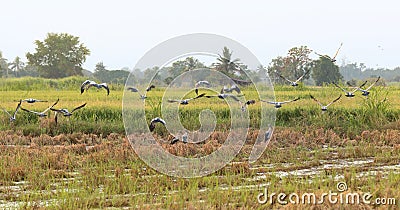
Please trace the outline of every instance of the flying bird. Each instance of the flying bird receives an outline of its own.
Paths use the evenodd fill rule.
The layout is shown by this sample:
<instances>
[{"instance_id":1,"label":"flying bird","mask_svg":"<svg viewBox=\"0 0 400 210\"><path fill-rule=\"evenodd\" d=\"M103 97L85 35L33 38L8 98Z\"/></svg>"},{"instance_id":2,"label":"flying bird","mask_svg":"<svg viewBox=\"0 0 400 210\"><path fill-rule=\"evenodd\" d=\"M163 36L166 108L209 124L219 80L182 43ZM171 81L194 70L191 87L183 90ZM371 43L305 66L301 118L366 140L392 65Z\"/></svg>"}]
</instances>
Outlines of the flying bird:
<instances>
[{"instance_id":1,"label":"flying bird","mask_svg":"<svg viewBox=\"0 0 400 210\"><path fill-rule=\"evenodd\" d=\"M109 95L110 91L108 85L105 83L101 83L99 84L91 80L87 80L83 82L81 86L81 95L86 89L86 91L91 87L96 87L98 89L103 88L107 90L107 95Z\"/></svg>"},{"instance_id":2,"label":"flying bird","mask_svg":"<svg viewBox=\"0 0 400 210\"><path fill-rule=\"evenodd\" d=\"M291 86L295 87L298 86L298 82L303 79L303 77L309 73L311 71L309 70L305 72L303 72L305 73L301 76L295 81L290 80L286 78L277 72L274 73L278 74L278 76L287 81L291 84Z\"/></svg>"},{"instance_id":3,"label":"flying bird","mask_svg":"<svg viewBox=\"0 0 400 210\"><path fill-rule=\"evenodd\" d=\"M197 96L198 94L198 87L203 86L207 87L208 89L211 85L208 81L202 80L203 81L198 81L195 85L195 92Z\"/></svg>"},{"instance_id":4,"label":"flying bird","mask_svg":"<svg viewBox=\"0 0 400 210\"><path fill-rule=\"evenodd\" d=\"M129 87L126 89L132 92L136 92L141 96L139 97L143 100L147 98L146 93L147 95L147 92L156 87L154 85L150 85L147 89L146 87L146 92L145 94L141 94L141 93L138 88L133 87Z\"/></svg>"},{"instance_id":5,"label":"flying bird","mask_svg":"<svg viewBox=\"0 0 400 210\"><path fill-rule=\"evenodd\" d=\"M208 98L217 97L221 99L225 99L229 97L235 100L236 101L240 102L240 100L236 97L244 96L242 95L238 95L236 96L232 94L228 94L224 93L224 89L223 87L218 95L210 95L204 96Z\"/></svg>"},{"instance_id":6,"label":"flying bird","mask_svg":"<svg viewBox=\"0 0 400 210\"><path fill-rule=\"evenodd\" d=\"M58 114L62 114L63 116L68 117L72 116L73 112L74 112L86 106L86 103L83 104L75 108L70 112L69 113L68 109L62 108L64 109L57 109L51 108L49 109L55 112L56 112L55 117L55 122L57 125L58 115Z\"/></svg>"},{"instance_id":7,"label":"flying bird","mask_svg":"<svg viewBox=\"0 0 400 210\"><path fill-rule=\"evenodd\" d=\"M360 88L358 87L353 87L353 90L352 91L348 91L341 87L335 83L333 81L333 83L336 87L340 89L344 92L345 92L345 96L348 97L354 97L355 95L354 93Z\"/></svg>"},{"instance_id":8,"label":"flying bird","mask_svg":"<svg viewBox=\"0 0 400 210\"><path fill-rule=\"evenodd\" d=\"M328 59L333 63L336 62L336 58L339 52L339 51L341 48L343 44L342 42L341 44L332 58L330 56L326 55L319 54L315 52L315 54L316 54L321 57L324 57Z\"/></svg>"},{"instance_id":9,"label":"flying bird","mask_svg":"<svg viewBox=\"0 0 400 210\"><path fill-rule=\"evenodd\" d=\"M205 93L203 93L193 98L184 99L182 100L178 100L168 99L168 102L173 103L177 102L181 104L182 105L186 105L188 104L190 100L194 100L202 97L205 96Z\"/></svg>"},{"instance_id":10,"label":"flying bird","mask_svg":"<svg viewBox=\"0 0 400 210\"><path fill-rule=\"evenodd\" d=\"M164 125L165 127L166 123L163 119L159 118L161 117L157 117L153 119L152 119L150 123L149 129L151 130L149 131L154 131L156 123L160 123Z\"/></svg>"},{"instance_id":11,"label":"flying bird","mask_svg":"<svg viewBox=\"0 0 400 210\"><path fill-rule=\"evenodd\" d=\"M20 100L12 116L8 111L3 108L3 111L8 114L10 122L14 122L16 119L16 115L18 111L21 106L22 102L22 100Z\"/></svg>"},{"instance_id":12,"label":"flying bird","mask_svg":"<svg viewBox=\"0 0 400 210\"><path fill-rule=\"evenodd\" d=\"M360 91L361 91L363 96L368 96L370 92L369 91L380 79L381 77L379 76L376 81L371 84L368 88L364 89L362 89L364 85L365 87L366 82L357 89Z\"/></svg>"},{"instance_id":13,"label":"flying bird","mask_svg":"<svg viewBox=\"0 0 400 210\"><path fill-rule=\"evenodd\" d=\"M300 99L300 97L297 98L292 100L290 100L281 102L273 101L268 101L262 100L260 101L266 102L270 104L272 104L276 107L274 108L281 108L283 104L290 103L296 101Z\"/></svg>"},{"instance_id":14,"label":"flying bird","mask_svg":"<svg viewBox=\"0 0 400 210\"><path fill-rule=\"evenodd\" d=\"M318 100L313 96L310 94L310 97L321 106L321 110L323 111L327 111L328 106L329 106L334 103L340 99L342 95L341 95L337 98L329 103L330 104L324 105Z\"/></svg>"},{"instance_id":15,"label":"flying bird","mask_svg":"<svg viewBox=\"0 0 400 210\"><path fill-rule=\"evenodd\" d=\"M22 102L32 103L39 102L48 102L44 100L33 99L35 98L29 98L27 99L23 99Z\"/></svg>"},{"instance_id":16,"label":"flying bird","mask_svg":"<svg viewBox=\"0 0 400 210\"><path fill-rule=\"evenodd\" d=\"M43 111L42 112L38 112L30 110L24 109L26 108L21 107L21 110L31 113L38 115L40 117L44 117L48 115L46 113L52 108L59 102L59 98L54 104Z\"/></svg>"},{"instance_id":17,"label":"flying bird","mask_svg":"<svg viewBox=\"0 0 400 210\"><path fill-rule=\"evenodd\" d=\"M242 105L241 110L244 112L246 110L246 106L253 104L255 104L255 100L247 100L249 101L245 101L247 102Z\"/></svg>"},{"instance_id":18,"label":"flying bird","mask_svg":"<svg viewBox=\"0 0 400 210\"><path fill-rule=\"evenodd\" d=\"M223 92L229 93L233 93L231 92L236 91L239 95L241 92L240 88L236 85L235 84L233 85L229 88L225 86L224 86L223 90L225 91Z\"/></svg>"}]
</instances>

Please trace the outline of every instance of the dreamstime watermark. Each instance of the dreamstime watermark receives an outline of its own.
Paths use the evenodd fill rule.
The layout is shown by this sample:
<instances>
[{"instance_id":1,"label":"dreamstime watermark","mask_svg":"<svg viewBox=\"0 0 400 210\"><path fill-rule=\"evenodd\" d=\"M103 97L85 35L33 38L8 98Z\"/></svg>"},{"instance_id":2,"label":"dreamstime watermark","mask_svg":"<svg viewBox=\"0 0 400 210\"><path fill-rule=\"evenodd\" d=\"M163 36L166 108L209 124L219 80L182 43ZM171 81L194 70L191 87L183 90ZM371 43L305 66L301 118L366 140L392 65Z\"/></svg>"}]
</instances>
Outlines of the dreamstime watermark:
<instances>
[{"instance_id":1,"label":"dreamstime watermark","mask_svg":"<svg viewBox=\"0 0 400 210\"><path fill-rule=\"evenodd\" d=\"M267 203L272 204L277 203L281 205L294 204L307 204L314 205L327 203L334 204L356 204L379 205L396 205L396 198L374 198L372 194L368 192L346 192L348 189L346 182L339 182L337 185L337 191L330 191L323 193L318 196L314 193L301 193L303 194L293 193L287 194L282 192L280 193L274 193L269 194L268 187L264 188L264 192L258 194L257 198L258 204L265 204Z\"/></svg>"},{"instance_id":2,"label":"dreamstime watermark","mask_svg":"<svg viewBox=\"0 0 400 210\"><path fill-rule=\"evenodd\" d=\"M239 152L244 145L250 123L250 117L248 111L243 109L243 103L248 100L246 94L240 96L241 104L232 96L220 97L221 90L224 86L241 85L237 84L238 81L212 68L195 68L176 75L166 83L165 75L170 74L171 64L177 61L181 61L192 56L202 62L201 57L216 64L225 46L232 52L232 59L239 58L241 66L238 65L241 80L248 83L246 89L258 94L250 99L274 101L275 97L272 84L267 74L262 71L257 74L250 74L241 67L245 66L248 70L255 70L262 65L254 55L246 47L231 39L219 35L198 33L180 36L170 39L158 45L149 51L139 60L134 69L154 69L153 74L146 84L139 84L132 71L126 82L123 100L123 118L128 140L135 151L144 162L154 169L167 175L187 178L204 176L214 172L228 164ZM216 113L213 112L213 108L201 110L199 116L200 128L196 130L191 130L185 127L179 111L187 107L196 106L196 100L190 101L186 106L179 103L169 103L169 101L181 101L189 96L194 97L195 84L200 81L208 81L210 85L199 90L215 96L211 99L204 97L197 100L223 100L227 109L229 109L230 124L227 137L222 145L210 154L200 157L194 157L190 158L174 155L168 152L162 145L167 143L167 138L154 137L149 128L149 118L160 117L166 122L165 126L171 136L179 138L185 134L185 143L190 144L196 144L207 140L215 130L218 121ZM269 137L266 141L264 133L269 132L268 137L272 132L270 126L274 127L276 111L273 106L269 106L265 103L258 103L261 113L258 125L259 133L249 157L249 162L254 162L262 155L269 142ZM161 100L145 89L151 85L161 86L158 90L164 90ZM134 87L140 90L140 95L126 90L130 87ZM230 62L226 65L236 65ZM214 108L221 108L221 104Z\"/></svg>"}]
</instances>

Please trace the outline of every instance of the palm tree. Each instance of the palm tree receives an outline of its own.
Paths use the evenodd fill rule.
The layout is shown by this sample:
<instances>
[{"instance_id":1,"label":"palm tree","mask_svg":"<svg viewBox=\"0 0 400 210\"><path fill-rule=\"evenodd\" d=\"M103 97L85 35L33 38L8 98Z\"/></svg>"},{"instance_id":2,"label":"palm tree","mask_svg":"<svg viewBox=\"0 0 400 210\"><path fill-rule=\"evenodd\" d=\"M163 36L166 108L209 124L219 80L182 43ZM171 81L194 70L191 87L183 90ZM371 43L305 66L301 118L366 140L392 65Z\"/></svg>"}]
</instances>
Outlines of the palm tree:
<instances>
[{"instance_id":1,"label":"palm tree","mask_svg":"<svg viewBox=\"0 0 400 210\"><path fill-rule=\"evenodd\" d=\"M8 78L8 68L7 59L3 58L2 52L0 50L0 72L3 73L1 72L5 70L6 72L6 78Z\"/></svg>"},{"instance_id":2,"label":"palm tree","mask_svg":"<svg viewBox=\"0 0 400 210\"><path fill-rule=\"evenodd\" d=\"M240 68L239 70L240 63L238 62L241 60L237 58L232 60L232 52L225 46L223 50L222 57L220 54L218 58L217 57L218 62L212 65L214 65L216 69L216 70L220 71L225 74L229 76L233 76L235 72L240 71Z\"/></svg>"},{"instance_id":3,"label":"palm tree","mask_svg":"<svg viewBox=\"0 0 400 210\"><path fill-rule=\"evenodd\" d=\"M18 73L19 72L24 69L25 63L20 60L20 57L17 56L14 60L14 61L8 64L10 66L9 69L13 71L15 75L16 78Z\"/></svg>"}]
</instances>

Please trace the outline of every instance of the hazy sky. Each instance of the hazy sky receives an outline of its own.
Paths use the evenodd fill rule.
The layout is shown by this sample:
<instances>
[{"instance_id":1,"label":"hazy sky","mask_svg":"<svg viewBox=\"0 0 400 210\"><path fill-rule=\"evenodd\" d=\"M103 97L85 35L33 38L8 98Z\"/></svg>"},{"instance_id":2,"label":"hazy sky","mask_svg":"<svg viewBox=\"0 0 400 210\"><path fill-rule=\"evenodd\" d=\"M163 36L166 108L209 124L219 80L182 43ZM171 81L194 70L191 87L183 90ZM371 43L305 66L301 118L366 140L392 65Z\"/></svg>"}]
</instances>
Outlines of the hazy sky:
<instances>
[{"instance_id":1,"label":"hazy sky","mask_svg":"<svg viewBox=\"0 0 400 210\"><path fill-rule=\"evenodd\" d=\"M17 55L26 60L25 53L34 51L34 40L44 40L48 32L67 33L78 37L92 51L83 68L93 71L96 63L103 61L108 69L133 68L138 60L149 50L161 42L176 36L192 33L211 33L225 36L239 42L251 50L264 65L268 65L272 59L280 55L285 55L291 47L305 45L320 53L333 55L342 41L344 44L338 57L339 65L344 58L347 62L365 63L369 67L385 67L392 68L400 66L400 30L399 26L400 16L398 1L358 1L346 0L328 1L316 0L290 1L286 0L266 1L211 1L207 0L193 1L140 1L140 2L117 0L108 1L78 0L59 1L53 0L8 0L1 3L1 13L0 50L5 58L12 61Z\"/></svg>"}]
</instances>

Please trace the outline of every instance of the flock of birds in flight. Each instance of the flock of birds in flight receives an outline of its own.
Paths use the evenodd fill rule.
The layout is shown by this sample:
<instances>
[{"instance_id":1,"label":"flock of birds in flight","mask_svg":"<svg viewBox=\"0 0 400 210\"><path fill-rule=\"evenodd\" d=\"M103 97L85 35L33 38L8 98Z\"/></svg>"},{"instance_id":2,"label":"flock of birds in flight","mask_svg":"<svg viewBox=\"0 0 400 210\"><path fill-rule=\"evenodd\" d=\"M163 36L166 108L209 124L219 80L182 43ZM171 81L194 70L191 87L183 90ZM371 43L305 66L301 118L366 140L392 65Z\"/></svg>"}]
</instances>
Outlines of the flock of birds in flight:
<instances>
[{"instance_id":1,"label":"flock of birds in flight","mask_svg":"<svg viewBox=\"0 0 400 210\"><path fill-rule=\"evenodd\" d=\"M210 98L218 98L223 100L230 98L240 103L242 111L246 111L246 107L256 103L254 99L243 102L240 99L243 95L239 87L235 84L230 87L224 86L218 94L212 95L207 95L204 93L199 94L199 88L203 87L207 88L211 88L211 83L207 81L203 80L198 82L194 85L196 97L184 99L168 99L168 103L178 103L182 105L188 105L189 101L193 101L203 97ZM47 112L51 111L55 112L55 123L57 124L58 115L66 117L72 116L74 112L86 106L86 103L83 104L74 108L70 111L65 108L59 109L53 108L58 104L59 99L44 110L40 112L26 109L22 107L23 102L32 104L38 102L47 102L47 101L30 98L28 99L20 100L15 110L12 114L3 108L3 110L9 117L10 122L14 122L16 119L16 115L19 109L36 115L39 117L47 117ZM355 92L360 91L362 95L367 97L370 93L369 90L379 81L380 77L378 77L371 85L364 89L367 82L366 80L362 85L355 87L351 87L351 90L347 90L335 83L333 83L334 85L345 93L345 96L350 98L355 96ZM87 80L82 83L80 89L81 95L90 88L93 87L99 89L105 89L108 96L110 93L110 89L106 83L101 83L99 84L91 80ZM275 72L277 75L294 87L298 86L298 84L311 70L307 70L300 77L293 81L283 76L277 72ZM265 102L272 105L277 109L281 108L283 104L299 101L300 97L294 99L285 101L274 101L260 100L261 102ZM145 100L148 92L156 87L153 85L149 85L143 94L135 87L128 87L127 90L139 94L140 99ZM327 107L340 100L342 93L336 99L325 105L312 95L310 93L310 98L320 105L323 112L327 111ZM155 129L157 123L163 124L165 126L166 122L158 116L150 121L149 128L151 132ZM331 62L335 62L339 51L343 44L343 42L333 57L332 57L315 53L321 57L328 58ZM268 141L272 135L273 130L271 125L269 125L269 129L266 131L264 139ZM186 131L182 136L182 142L187 143L188 137ZM181 139L174 137L170 143L174 144ZM236 95L232 93L236 91ZM352 84L346 83L350 86Z\"/></svg>"}]
</instances>

